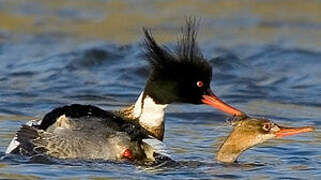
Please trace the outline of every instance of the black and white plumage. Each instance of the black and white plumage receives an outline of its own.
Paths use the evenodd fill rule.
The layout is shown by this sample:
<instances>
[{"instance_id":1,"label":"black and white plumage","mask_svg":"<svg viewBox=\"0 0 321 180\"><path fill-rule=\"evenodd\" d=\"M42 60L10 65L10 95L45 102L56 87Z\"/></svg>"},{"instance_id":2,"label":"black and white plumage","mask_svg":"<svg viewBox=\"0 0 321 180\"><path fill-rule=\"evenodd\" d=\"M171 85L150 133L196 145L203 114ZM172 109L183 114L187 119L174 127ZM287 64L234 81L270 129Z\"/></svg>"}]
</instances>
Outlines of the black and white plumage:
<instances>
[{"instance_id":1,"label":"black and white plumage","mask_svg":"<svg viewBox=\"0 0 321 180\"><path fill-rule=\"evenodd\" d=\"M23 125L7 149L6 153L18 153L24 155L33 155L38 153L42 153L59 158L68 158L118 160L123 158L130 159L144 159L153 160L153 155L155 150L143 139L153 137L159 140L163 140L164 134L164 123L165 109L169 103L178 102L197 104L205 103L218 108L233 115L243 114L238 110L231 107L218 99L212 92L210 88L210 83L212 76L212 69L210 65L203 57L196 43L197 25L194 19L188 19L186 25L183 29L183 34L178 43L175 54L164 46L159 45L152 36L151 32L145 29L145 54L147 59L151 66L151 71L144 90L139 97L135 104L126 108L114 112L110 112L94 106L88 105L71 105L57 108L45 115L43 119L37 122L32 122L27 125Z\"/></svg>"}]
</instances>

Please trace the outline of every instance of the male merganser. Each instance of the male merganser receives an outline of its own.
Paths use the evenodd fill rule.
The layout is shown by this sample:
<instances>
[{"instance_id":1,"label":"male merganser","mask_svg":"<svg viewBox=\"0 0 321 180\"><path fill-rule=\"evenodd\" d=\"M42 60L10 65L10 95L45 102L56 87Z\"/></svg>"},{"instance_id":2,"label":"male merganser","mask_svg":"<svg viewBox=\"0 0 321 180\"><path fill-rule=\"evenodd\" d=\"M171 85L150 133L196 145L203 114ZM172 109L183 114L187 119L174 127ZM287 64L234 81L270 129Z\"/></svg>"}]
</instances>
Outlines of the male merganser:
<instances>
[{"instance_id":1,"label":"male merganser","mask_svg":"<svg viewBox=\"0 0 321 180\"><path fill-rule=\"evenodd\" d=\"M145 88L134 105L128 107L114 112L109 112L97 107L89 105L71 105L57 108L45 115L43 119L39 121L29 123L30 127L26 126L22 127L7 149L6 153L10 153L33 154L37 152L45 152L50 155L61 158L82 158L84 157L92 159L119 159L119 157L130 157L133 152L141 153L141 147L137 146L144 137L153 136L159 140L163 140L164 134L164 116L167 105L174 102L178 102L196 104L207 104L234 116L243 116L245 114L239 110L226 104L214 95L210 88L210 83L212 76L212 67L205 59L201 53L196 42L197 31L197 23L192 19L188 19L182 35L177 45L177 49L174 53L164 46L160 46L154 39L150 31L144 28L145 40L145 57L150 62L152 69L146 84ZM112 155L106 155L107 151L114 152ZM124 145L116 147L119 143Z\"/></svg>"},{"instance_id":2,"label":"male merganser","mask_svg":"<svg viewBox=\"0 0 321 180\"><path fill-rule=\"evenodd\" d=\"M246 150L254 146L262 143L270 139L276 138L280 138L285 136L289 136L313 131L314 127L284 127L276 124L271 121L266 119L252 118L247 117L247 118L242 119L231 122L234 128L221 146L220 146L216 156L217 161L227 163L231 163L235 162L240 155Z\"/></svg>"}]
</instances>

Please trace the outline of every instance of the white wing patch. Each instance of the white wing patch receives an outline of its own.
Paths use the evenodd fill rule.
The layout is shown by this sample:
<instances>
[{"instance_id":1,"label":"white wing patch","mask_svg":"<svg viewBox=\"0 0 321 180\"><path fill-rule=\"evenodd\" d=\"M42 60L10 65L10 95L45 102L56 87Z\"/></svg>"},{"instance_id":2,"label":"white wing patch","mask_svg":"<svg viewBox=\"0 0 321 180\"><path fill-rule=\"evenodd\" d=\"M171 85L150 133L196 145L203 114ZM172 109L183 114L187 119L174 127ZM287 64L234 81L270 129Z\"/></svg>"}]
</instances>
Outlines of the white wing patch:
<instances>
[{"instance_id":1,"label":"white wing patch","mask_svg":"<svg viewBox=\"0 0 321 180\"><path fill-rule=\"evenodd\" d=\"M141 140L145 143L149 145L153 148L153 151L160 154L168 157L171 158L170 154L171 154L169 150L163 142L152 137L150 138Z\"/></svg>"},{"instance_id":2,"label":"white wing patch","mask_svg":"<svg viewBox=\"0 0 321 180\"><path fill-rule=\"evenodd\" d=\"M5 153L8 154L10 153L20 145L21 144L17 141L17 137L15 134L15 136L11 141L8 147L7 148ZM42 121L42 119L38 120L40 119L34 119L36 120L31 120L26 123L27 127L28 126L40 125Z\"/></svg>"},{"instance_id":3,"label":"white wing patch","mask_svg":"<svg viewBox=\"0 0 321 180\"><path fill-rule=\"evenodd\" d=\"M59 117L56 121L57 126L61 128L69 129L71 128L70 123L70 122L69 118L66 117L64 113L63 115Z\"/></svg>"}]
</instances>

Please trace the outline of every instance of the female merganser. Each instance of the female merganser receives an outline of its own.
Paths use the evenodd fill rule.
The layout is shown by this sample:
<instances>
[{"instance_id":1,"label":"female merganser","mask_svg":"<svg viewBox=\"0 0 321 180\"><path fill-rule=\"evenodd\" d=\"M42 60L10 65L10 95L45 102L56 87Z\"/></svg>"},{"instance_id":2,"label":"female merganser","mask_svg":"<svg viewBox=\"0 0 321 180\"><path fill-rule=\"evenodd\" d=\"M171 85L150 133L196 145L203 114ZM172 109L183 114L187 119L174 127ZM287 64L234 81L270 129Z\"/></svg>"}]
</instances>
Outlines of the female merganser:
<instances>
[{"instance_id":1,"label":"female merganser","mask_svg":"<svg viewBox=\"0 0 321 180\"><path fill-rule=\"evenodd\" d=\"M210 88L210 83L212 76L212 68L202 55L196 42L197 31L197 23L192 19L187 19L186 26L183 30L183 34L178 42L176 53L171 52L167 47L158 45L149 30L144 29L146 58L150 62L152 69L146 84L145 88L134 105L128 107L114 112L109 112L94 106L88 105L71 105L57 108L45 115L42 120L35 122L30 122L29 126L23 126L17 134L9 146L6 152L11 153L31 154L43 152L55 157L62 158L112 159L119 159L119 157L129 157L134 156L129 154L141 154L141 147L136 145L141 143L142 139L151 136L163 141L164 133L164 116L167 105L174 102L178 102L196 104L207 104L234 116L243 116L244 113L230 106L222 101L214 95ZM112 153L108 155L105 153Z\"/></svg>"},{"instance_id":2,"label":"female merganser","mask_svg":"<svg viewBox=\"0 0 321 180\"><path fill-rule=\"evenodd\" d=\"M243 119L233 121L232 124L234 127L233 129L222 145L220 146L216 156L217 161L227 163L231 163L235 162L240 155L246 150L254 146L262 143L270 139L276 138L280 138L285 136L289 136L313 131L314 127L284 127L276 124L269 120L265 119L251 118L248 117Z\"/></svg>"}]
</instances>

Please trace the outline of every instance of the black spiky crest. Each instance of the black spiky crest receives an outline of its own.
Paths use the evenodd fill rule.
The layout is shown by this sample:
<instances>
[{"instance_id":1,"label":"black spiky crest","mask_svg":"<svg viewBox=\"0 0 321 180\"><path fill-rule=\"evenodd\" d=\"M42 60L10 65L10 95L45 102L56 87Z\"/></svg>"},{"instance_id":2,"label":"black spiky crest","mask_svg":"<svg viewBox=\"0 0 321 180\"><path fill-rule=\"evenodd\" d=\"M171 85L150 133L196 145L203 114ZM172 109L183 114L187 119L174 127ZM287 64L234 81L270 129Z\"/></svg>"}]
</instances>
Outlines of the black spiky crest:
<instances>
[{"instance_id":1,"label":"black spiky crest","mask_svg":"<svg viewBox=\"0 0 321 180\"><path fill-rule=\"evenodd\" d=\"M179 36L175 52L170 51L166 46L160 46L153 37L151 31L144 29L145 39L145 56L152 66L152 71L151 73L145 89L149 95L154 96L156 101L162 104L174 102L186 102L198 104L200 103L200 88L193 89L196 82L194 81L201 80L206 84L203 89L209 86L212 74L212 69L208 62L204 58L197 44L196 40L199 23L195 18L187 18L186 22L186 26L182 27L182 35Z\"/></svg>"},{"instance_id":2,"label":"black spiky crest","mask_svg":"<svg viewBox=\"0 0 321 180\"><path fill-rule=\"evenodd\" d=\"M176 52L178 56L179 59L184 59L190 61L199 61L203 60L203 56L200 50L196 41L197 36L198 32L197 31L199 28L199 22L198 20L197 22L195 18L190 18L186 20L186 28L182 27L181 30L182 33L180 38L178 39Z\"/></svg>"},{"instance_id":3,"label":"black spiky crest","mask_svg":"<svg viewBox=\"0 0 321 180\"><path fill-rule=\"evenodd\" d=\"M183 26L181 29L182 34L179 37L177 43L175 52L170 51L167 47L163 45L161 46L157 43L152 35L151 31L144 28L143 29L145 36L145 56L152 66L153 69L167 68L173 64L178 63L188 63L203 64L203 63L207 64L207 61L205 61L196 41L197 36L199 27L199 22L194 18L186 18L186 26Z\"/></svg>"}]
</instances>

